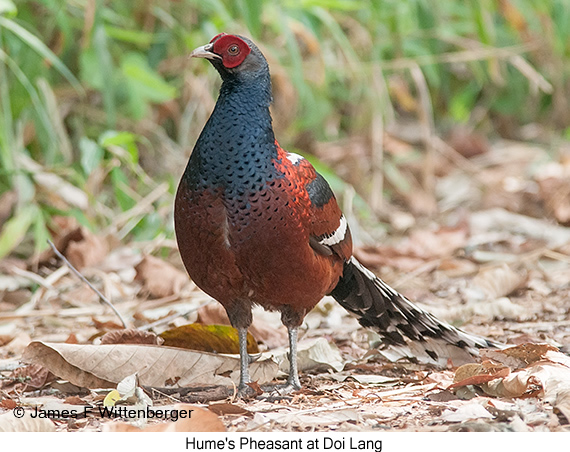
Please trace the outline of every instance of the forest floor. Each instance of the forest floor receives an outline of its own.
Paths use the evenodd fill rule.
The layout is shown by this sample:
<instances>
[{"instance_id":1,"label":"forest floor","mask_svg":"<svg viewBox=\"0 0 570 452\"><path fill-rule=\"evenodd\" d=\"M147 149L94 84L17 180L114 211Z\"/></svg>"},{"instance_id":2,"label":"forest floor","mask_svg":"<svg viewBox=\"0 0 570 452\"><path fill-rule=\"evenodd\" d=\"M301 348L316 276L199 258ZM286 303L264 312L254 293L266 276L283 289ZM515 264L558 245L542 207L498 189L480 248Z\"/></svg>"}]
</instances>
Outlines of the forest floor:
<instances>
[{"instance_id":1,"label":"forest floor","mask_svg":"<svg viewBox=\"0 0 570 452\"><path fill-rule=\"evenodd\" d=\"M119 244L114 237L95 235L66 218L60 218L53 238L57 249L99 289L126 321L127 331L113 311L50 250L37 259L7 258L0 262L0 431L13 430L101 431L147 428L189 431L491 431L570 431L570 319L570 226L570 186L570 156L566 149L558 160L552 158L552 149L522 143L500 142L483 154L436 175L437 213L426 220L410 209L388 205L385 221L394 233L374 246L355 230L358 258L399 291L440 318L466 330L510 345L510 350L485 350L472 366L451 362L443 369L410 360L390 361L391 353L377 350L375 334L365 329L331 299L325 298L307 317L301 332L299 357L303 390L284 396L276 392L254 399L236 398L228 376L236 377L237 357L210 351L235 351L235 341L224 329L194 329L190 340L175 328L191 323L228 324L220 306L190 283L178 260L174 242ZM252 333L261 356L254 365L253 379L262 384L284 376L287 336L277 314L256 310ZM175 421L139 420L101 416L102 406L162 409L194 409L192 418ZM53 410L48 418L31 418L35 410ZM149 255L155 249L172 250L161 258ZM167 337L182 341L188 348L174 347ZM27 414L21 420L13 415L22 406Z\"/></svg>"}]
</instances>

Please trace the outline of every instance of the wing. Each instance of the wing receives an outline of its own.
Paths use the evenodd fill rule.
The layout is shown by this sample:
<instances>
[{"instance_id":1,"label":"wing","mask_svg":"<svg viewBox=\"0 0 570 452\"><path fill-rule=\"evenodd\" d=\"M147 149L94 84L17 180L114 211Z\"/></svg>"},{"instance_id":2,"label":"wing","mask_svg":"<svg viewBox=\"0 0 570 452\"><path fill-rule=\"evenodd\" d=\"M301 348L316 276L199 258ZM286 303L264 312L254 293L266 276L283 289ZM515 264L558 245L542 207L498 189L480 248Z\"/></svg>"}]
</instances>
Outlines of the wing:
<instances>
[{"instance_id":1,"label":"wing","mask_svg":"<svg viewBox=\"0 0 570 452\"><path fill-rule=\"evenodd\" d=\"M352 256L352 242L350 230L346 219L339 207L333 192L329 185L322 175L316 172L313 166L303 157L293 153L286 152L280 148L278 148L282 157L287 160L289 170L304 187L309 199L308 217L309 243L315 252L327 256L336 255L346 261Z\"/></svg>"}]
</instances>

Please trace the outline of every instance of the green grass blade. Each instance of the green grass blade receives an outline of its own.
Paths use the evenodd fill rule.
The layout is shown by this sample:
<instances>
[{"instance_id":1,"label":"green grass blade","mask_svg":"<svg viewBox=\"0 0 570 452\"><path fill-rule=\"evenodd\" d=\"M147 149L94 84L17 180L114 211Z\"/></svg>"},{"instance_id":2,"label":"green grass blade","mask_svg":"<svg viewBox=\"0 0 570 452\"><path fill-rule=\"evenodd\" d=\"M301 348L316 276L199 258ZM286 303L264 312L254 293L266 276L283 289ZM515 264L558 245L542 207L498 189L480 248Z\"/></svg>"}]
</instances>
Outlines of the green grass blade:
<instances>
[{"instance_id":1,"label":"green grass blade","mask_svg":"<svg viewBox=\"0 0 570 452\"><path fill-rule=\"evenodd\" d=\"M0 161L3 172L2 176L6 177L8 182L8 186L11 186L12 177L12 173L14 169L13 146L13 118L10 100L10 91L7 74L7 70L4 58L0 58L0 118L2 127L0 127ZM2 33L2 29L0 29L0 50L3 46L4 41Z\"/></svg>"},{"instance_id":2,"label":"green grass blade","mask_svg":"<svg viewBox=\"0 0 570 452\"><path fill-rule=\"evenodd\" d=\"M34 204L30 204L23 207L18 213L8 220L7 220L2 229L2 233L0 235L0 260L7 255L22 241L35 219L39 212L38 207Z\"/></svg>"},{"instance_id":3,"label":"green grass blade","mask_svg":"<svg viewBox=\"0 0 570 452\"><path fill-rule=\"evenodd\" d=\"M113 76L114 68L112 58L109 51L106 32L104 27L100 25L95 30L93 43L97 57L100 66L104 84L102 91L104 109L107 116L107 122L108 126L114 128L117 117L117 111L115 95L115 84Z\"/></svg>"},{"instance_id":4,"label":"green grass blade","mask_svg":"<svg viewBox=\"0 0 570 452\"><path fill-rule=\"evenodd\" d=\"M55 140L55 136L52 129L49 117L39 96L37 91L25 73L21 70L16 61L9 57L5 52L0 49L0 60L3 61L10 70L25 89L29 96L33 106L43 127L45 132L49 135L51 140Z\"/></svg>"},{"instance_id":5,"label":"green grass blade","mask_svg":"<svg viewBox=\"0 0 570 452\"><path fill-rule=\"evenodd\" d=\"M60 59L37 37L15 22L4 17L0 17L0 27L10 31L28 45L32 49L41 56L50 62L62 76L66 78L71 85L80 93L83 95L84 91L79 81Z\"/></svg>"}]
</instances>

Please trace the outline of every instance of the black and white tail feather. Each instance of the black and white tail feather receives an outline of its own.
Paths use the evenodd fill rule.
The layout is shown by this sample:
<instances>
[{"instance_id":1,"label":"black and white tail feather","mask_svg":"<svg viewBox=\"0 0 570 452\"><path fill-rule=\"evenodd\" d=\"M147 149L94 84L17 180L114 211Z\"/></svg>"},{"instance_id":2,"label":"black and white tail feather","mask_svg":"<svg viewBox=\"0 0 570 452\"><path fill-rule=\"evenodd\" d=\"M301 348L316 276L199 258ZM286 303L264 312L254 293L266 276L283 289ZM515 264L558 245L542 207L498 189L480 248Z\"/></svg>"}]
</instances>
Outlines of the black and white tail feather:
<instances>
[{"instance_id":1,"label":"black and white tail feather","mask_svg":"<svg viewBox=\"0 0 570 452\"><path fill-rule=\"evenodd\" d=\"M468 362L473 362L473 357L479 354L479 349L501 347L502 345L476 335L467 333L439 320L433 315L415 305L402 295L393 289L352 257L345 265L343 276L331 294L345 309L357 315L360 325L374 329L381 337L382 343L381 353L392 361L402 358L411 358L423 363L435 364L441 366L447 365L449 359L455 366Z\"/></svg>"}]
</instances>

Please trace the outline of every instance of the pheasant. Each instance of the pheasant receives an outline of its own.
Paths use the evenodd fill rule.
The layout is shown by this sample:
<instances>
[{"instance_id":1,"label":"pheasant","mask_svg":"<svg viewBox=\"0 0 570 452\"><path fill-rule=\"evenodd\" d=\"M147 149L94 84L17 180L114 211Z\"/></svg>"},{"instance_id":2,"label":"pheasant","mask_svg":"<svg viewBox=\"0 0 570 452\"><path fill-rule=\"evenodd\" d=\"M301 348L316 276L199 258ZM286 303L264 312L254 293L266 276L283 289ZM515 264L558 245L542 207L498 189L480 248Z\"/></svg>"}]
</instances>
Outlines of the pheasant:
<instances>
[{"instance_id":1,"label":"pheasant","mask_svg":"<svg viewBox=\"0 0 570 452\"><path fill-rule=\"evenodd\" d=\"M307 313L328 293L346 309L357 316L361 325L374 329L381 337L383 346L396 354L445 365L449 359L464 361L477 354L478 349L495 345L491 341L450 326L414 304L386 284L352 256L352 240L349 226L328 183L304 157L284 151L275 139L269 107L272 99L270 73L267 61L257 46L247 37L222 33L214 37L209 43L194 50L189 56L208 59L223 79L218 100L196 143L178 187L175 202L175 230L180 253L188 273L198 287L222 304L232 325L239 333L240 365L239 393L248 391L250 358L246 346L247 331L252 322L252 307L256 305L281 313L281 320L288 330L290 367L286 387L292 390L301 388L296 358L298 329Z\"/></svg>"}]
</instances>

